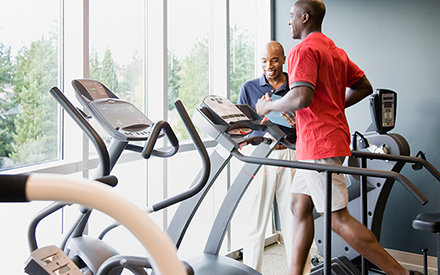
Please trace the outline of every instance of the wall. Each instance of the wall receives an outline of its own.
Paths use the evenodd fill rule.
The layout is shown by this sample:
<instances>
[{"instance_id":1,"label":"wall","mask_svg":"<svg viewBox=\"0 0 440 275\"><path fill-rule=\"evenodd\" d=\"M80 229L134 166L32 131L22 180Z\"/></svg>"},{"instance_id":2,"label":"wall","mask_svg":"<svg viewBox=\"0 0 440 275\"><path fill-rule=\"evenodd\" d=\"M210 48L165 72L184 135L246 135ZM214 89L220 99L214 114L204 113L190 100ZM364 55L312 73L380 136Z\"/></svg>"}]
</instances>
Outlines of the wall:
<instances>
[{"instance_id":1,"label":"wall","mask_svg":"<svg viewBox=\"0 0 440 275\"><path fill-rule=\"evenodd\" d=\"M327 12L323 27L323 33L333 39L337 46L344 48L351 59L365 71L374 88L387 88L398 92L396 127L390 132L399 134L406 138L414 155L420 150L424 152L429 162L440 170L440 160L439 145L440 127L438 121L440 114L439 72L440 56L438 52L440 41L440 19L437 14L440 9L440 1L429 1L393 0L389 1L373 0L368 1L356 0L347 1L337 0L325 1ZM411 226L412 221L419 212L440 212L440 184L426 170L414 171L408 163L401 173L412 181L431 201L423 207L402 187L397 184L393 186L385 212L381 238L381 243L384 247L409 252L420 253L422 248L429 248L429 255L436 255L436 241L435 234L416 231ZM286 51L299 42L291 39L288 24L290 9L294 1L274 0L275 39L282 43ZM367 101L365 100L347 110L351 132L365 130L371 122Z\"/></svg>"}]
</instances>

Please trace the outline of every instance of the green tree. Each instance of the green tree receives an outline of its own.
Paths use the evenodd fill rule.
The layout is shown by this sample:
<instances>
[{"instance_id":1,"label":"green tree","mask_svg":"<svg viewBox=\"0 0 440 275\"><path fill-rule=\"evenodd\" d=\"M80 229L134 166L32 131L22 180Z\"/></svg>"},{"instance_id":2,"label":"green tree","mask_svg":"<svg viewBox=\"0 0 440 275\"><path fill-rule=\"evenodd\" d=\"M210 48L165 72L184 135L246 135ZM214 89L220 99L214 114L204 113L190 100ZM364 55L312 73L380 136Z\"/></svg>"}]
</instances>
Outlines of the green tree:
<instances>
[{"instance_id":1,"label":"green tree","mask_svg":"<svg viewBox=\"0 0 440 275\"><path fill-rule=\"evenodd\" d=\"M127 65L119 66L118 73L122 79L118 85L118 90L114 91L120 98L128 101L132 103L136 106L142 111L143 105L143 61L141 57L136 50L133 54L131 62Z\"/></svg>"},{"instance_id":2,"label":"green tree","mask_svg":"<svg viewBox=\"0 0 440 275\"><path fill-rule=\"evenodd\" d=\"M199 106L200 101L209 93L209 48L208 37L206 37L201 40L198 40L192 47L188 56L183 60L182 68L179 73L180 81L179 98L187 109L190 118L194 112L194 109ZM189 138L189 136L181 121L179 121L174 130L178 133L179 138L185 139Z\"/></svg>"},{"instance_id":3,"label":"green tree","mask_svg":"<svg viewBox=\"0 0 440 275\"><path fill-rule=\"evenodd\" d=\"M101 63L99 62L98 53L94 47L93 46L89 57L89 78L92 79L97 79L100 77L101 67Z\"/></svg>"},{"instance_id":4,"label":"green tree","mask_svg":"<svg viewBox=\"0 0 440 275\"><path fill-rule=\"evenodd\" d=\"M180 84L179 97L187 108L191 109L190 114L193 113L194 108L198 106L202 98L209 93L209 46L207 37L206 37L200 41L198 40L194 46L192 46L190 53L184 60L180 74L181 79Z\"/></svg>"},{"instance_id":5,"label":"green tree","mask_svg":"<svg viewBox=\"0 0 440 275\"><path fill-rule=\"evenodd\" d=\"M236 103L238 99L238 95L241 87L244 82L255 78L255 58L254 49L255 45L254 40L249 38L247 30L240 32L236 25L230 29L230 99L232 102Z\"/></svg>"},{"instance_id":6,"label":"green tree","mask_svg":"<svg viewBox=\"0 0 440 275\"><path fill-rule=\"evenodd\" d=\"M118 76L117 72L119 67L114 61L112 57L111 51L108 47L104 54L102 61L99 60L98 52L93 46L89 58L89 78L99 81L105 85L109 89L119 97L124 98L119 89Z\"/></svg>"},{"instance_id":7,"label":"green tree","mask_svg":"<svg viewBox=\"0 0 440 275\"><path fill-rule=\"evenodd\" d=\"M39 40L32 42L28 50L25 46L18 55L17 73L15 79L14 92L20 112L15 118L14 122L16 127L15 131L13 145L13 151L10 156L18 164L30 164L55 159L57 156L57 112L56 103L49 93L49 89L57 84L57 42L56 35L51 34L47 40L44 36Z\"/></svg>"},{"instance_id":8,"label":"green tree","mask_svg":"<svg viewBox=\"0 0 440 275\"><path fill-rule=\"evenodd\" d=\"M12 90L14 70L15 68L11 56L11 46L6 46L2 43L0 43L0 141L1 139L0 148L0 169L2 166L2 159L9 156L12 151L13 134L15 130L14 121L15 116L14 107L14 95Z\"/></svg>"},{"instance_id":9,"label":"green tree","mask_svg":"<svg viewBox=\"0 0 440 275\"><path fill-rule=\"evenodd\" d=\"M176 67L176 59L168 52L168 70L169 78L168 82L169 96L169 104L174 101L174 92L177 91L176 95L182 102L188 110L189 115L192 116L195 108L198 107L203 97L209 94L209 46L208 37L196 42L193 46L188 56L179 64L178 71L173 71ZM230 98L232 102L237 102L239 92L242 84L246 81L255 78L254 45L253 37L249 37L247 30L241 32L236 26L230 29L230 43L231 47L230 60L231 67L230 72ZM179 121L175 127L174 127L180 138L187 138L189 137L182 123ZM173 108L170 105L169 109Z\"/></svg>"},{"instance_id":10,"label":"green tree","mask_svg":"<svg viewBox=\"0 0 440 275\"><path fill-rule=\"evenodd\" d=\"M13 81L14 69L14 67L11 55L11 46L6 46L2 43L0 43L0 92L4 92L4 87L12 85Z\"/></svg>"},{"instance_id":11,"label":"green tree","mask_svg":"<svg viewBox=\"0 0 440 275\"><path fill-rule=\"evenodd\" d=\"M117 72L117 66L112 57L112 56L111 52L109 48L107 48L104 54L103 61L102 59L100 74L98 80L108 87L111 91L116 92L118 89L118 82L117 75L116 70Z\"/></svg>"},{"instance_id":12,"label":"green tree","mask_svg":"<svg viewBox=\"0 0 440 275\"><path fill-rule=\"evenodd\" d=\"M168 110L173 110L175 107L173 103L178 97L179 99L180 82L181 78L179 73L181 70L182 66L181 62L177 56L172 52L168 51Z\"/></svg>"}]
</instances>

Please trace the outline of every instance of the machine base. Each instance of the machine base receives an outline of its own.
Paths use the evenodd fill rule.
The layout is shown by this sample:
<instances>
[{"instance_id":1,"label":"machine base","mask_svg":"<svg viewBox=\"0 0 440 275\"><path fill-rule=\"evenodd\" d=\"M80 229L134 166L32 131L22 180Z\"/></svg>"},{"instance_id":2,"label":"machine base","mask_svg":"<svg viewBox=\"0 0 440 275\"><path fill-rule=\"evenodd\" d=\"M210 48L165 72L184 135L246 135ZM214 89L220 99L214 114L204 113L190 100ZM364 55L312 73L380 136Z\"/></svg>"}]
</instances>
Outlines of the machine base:
<instances>
[{"instance_id":1,"label":"machine base","mask_svg":"<svg viewBox=\"0 0 440 275\"><path fill-rule=\"evenodd\" d=\"M195 274L199 274L222 275L226 274L231 275L260 275L262 274L246 265L240 262L228 257L216 255L208 254L204 253L204 254L193 257L185 260L193 269Z\"/></svg>"},{"instance_id":2,"label":"machine base","mask_svg":"<svg viewBox=\"0 0 440 275\"><path fill-rule=\"evenodd\" d=\"M361 273L359 269L351 262L345 257L340 257L336 258L331 259L331 270L332 275L360 275ZM311 273L311 275L320 275L324 274L324 263L312 268Z\"/></svg>"}]
</instances>

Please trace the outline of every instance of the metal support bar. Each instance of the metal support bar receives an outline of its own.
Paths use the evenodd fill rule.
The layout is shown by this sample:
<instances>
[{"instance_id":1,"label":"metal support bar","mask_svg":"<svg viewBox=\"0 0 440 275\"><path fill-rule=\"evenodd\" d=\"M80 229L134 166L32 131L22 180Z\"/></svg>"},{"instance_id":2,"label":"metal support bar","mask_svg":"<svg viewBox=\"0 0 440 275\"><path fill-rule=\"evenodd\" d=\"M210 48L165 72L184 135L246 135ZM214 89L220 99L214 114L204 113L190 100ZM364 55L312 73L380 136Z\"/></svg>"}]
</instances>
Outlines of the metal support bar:
<instances>
[{"instance_id":1,"label":"metal support bar","mask_svg":"<svg viewBox=\"0 0 440 275\"><path fill-rule=\"evenodd\" d=\"M364 226L365 225L368 229L368 215L367 211L368 211L367 189L367 176L365 175L361 175L361 194L360 192L361 200L361 220ZM365 257L361 256L362 275L368 275L368 261ZM361 158L361 168L367 168L367 162L366 158Z\"/></svg>"},{"instance_id":2,"label":"metal support bar","mask_svg":"<svg viewBox=\"0 0 440 275\"><path fill-rule=\"evenodd\" d=\"M332 234L331 225L331 220L332 188L332 172L328 171L325 171L326 176L325 195L326 195L325 200L325 204L324 217L325 221L324 228L325 232L324 233L324 241L325 245L324 250L324 275L331 275L331 232Z\"/></svg>"}]
</instances>

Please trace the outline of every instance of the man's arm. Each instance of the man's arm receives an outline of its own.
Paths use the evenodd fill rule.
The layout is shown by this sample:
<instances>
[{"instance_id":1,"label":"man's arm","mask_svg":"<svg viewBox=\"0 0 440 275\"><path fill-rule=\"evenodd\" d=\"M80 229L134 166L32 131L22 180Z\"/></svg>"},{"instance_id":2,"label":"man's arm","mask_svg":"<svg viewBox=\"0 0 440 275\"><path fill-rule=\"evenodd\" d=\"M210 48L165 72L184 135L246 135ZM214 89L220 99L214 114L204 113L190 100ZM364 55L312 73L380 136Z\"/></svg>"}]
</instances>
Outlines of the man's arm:
<instances>
[{"instance_id":1,"label":"man's arm","mask_svg":"<svg viewBox=\"0 0 440 275\"><path fill-rule=\"evenodd\" d=\"M361 82L357 83L351 87L347 89L346 93L345 108L347 108L355 104L360 101L364 98L371 94L372 94L373 91L372 86L368 79L365 77Z\"/></svg>"},{"instance_id":2,"label":"man's arm","mask_svg":"<svg viewBox=\"0 0 440 275\"><path fill-rule=\"evenodd\" d=\"M310 87L306 86L299 86L292 89L285 95L281 99L274 101L270 101L269 96L261 98L257 101L256 108L258 115L264 115L272 111L289 112L294 112L300 109L305 108L311 104L313 100L314 91Z\"/></svg>"}]
</instances>

